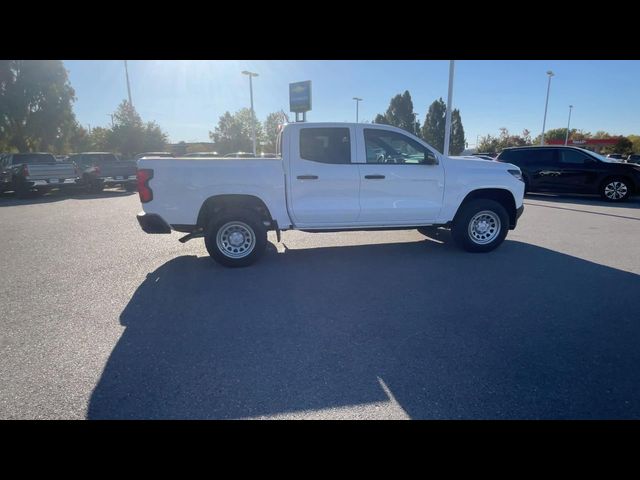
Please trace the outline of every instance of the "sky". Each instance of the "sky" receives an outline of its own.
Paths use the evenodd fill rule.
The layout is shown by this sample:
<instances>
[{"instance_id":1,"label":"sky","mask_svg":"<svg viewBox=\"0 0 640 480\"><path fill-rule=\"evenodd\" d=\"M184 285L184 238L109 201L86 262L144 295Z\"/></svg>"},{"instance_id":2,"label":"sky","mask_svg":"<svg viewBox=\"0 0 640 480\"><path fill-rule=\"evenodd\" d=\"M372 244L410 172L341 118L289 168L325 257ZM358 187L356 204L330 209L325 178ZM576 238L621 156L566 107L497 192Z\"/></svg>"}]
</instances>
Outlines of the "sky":
<instances>
[{"instance_id":1,"label":"sky","mask_svg":"<svg viewBox=\"0 0 640 480\"><path fill-rule=\"evenodd\" d=\"M263 121L269 113L283 109L293 121L294 115L289 112L289 83L308 80L312 81L312 111L307 113L307 121L354 122L356 113L354 97L360 97L359 119L372 121L378 113L384 113L394 95L409 90L421 125L431 102L441 97L446 103L449 77L449 60L384 61L372 60L305 61L283 60L236 61L228 60L129 60L128 65L133 105L145 121L156 121L168 135L170 142L206 142L219 119L226 111L234 112L250 105L249 78L240 72L247 69L260 75L253 79L254 107L258 119ZM528 128L534 138L542 130L549 69L555 74L551 81L546 129L566 127L570 105L574 106L571 117L571 127L595 133L598 129L621 135L640 134L640 61L504 60L456 60L452 107L459 108L469 148L475 147L478 136L497 135L502 126L517 134ZM79 122L86 127L110 125L110 115L127 95L124 62L120 60L74 60L64 62L77 98L73 107Z\"/></svg>"}]
</instances>

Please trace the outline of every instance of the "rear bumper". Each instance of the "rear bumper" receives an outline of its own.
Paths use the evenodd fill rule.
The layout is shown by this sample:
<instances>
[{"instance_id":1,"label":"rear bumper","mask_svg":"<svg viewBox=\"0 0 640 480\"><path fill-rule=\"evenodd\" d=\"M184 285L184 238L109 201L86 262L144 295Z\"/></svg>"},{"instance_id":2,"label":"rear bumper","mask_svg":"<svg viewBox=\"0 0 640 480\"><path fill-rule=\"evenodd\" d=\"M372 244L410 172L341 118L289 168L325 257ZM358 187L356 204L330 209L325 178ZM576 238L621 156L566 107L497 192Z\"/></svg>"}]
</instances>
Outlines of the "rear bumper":
<instances>
[{"instance_id":1,"label":"rear bumper","mask_svg":"<svg viewBox=\"0 0 640 480\"><path fill-rule=\"evenodd\" d=\"M171 233L171 228L169 224L159 215L155 214L148 214L144 212L140 212L137 216L137 219L143 231L150 234L166 234Z\"/></svg>"},{"instance_id":2,"label":"rear bumper","mask_svg":"<svg viewBox=\"0 0 640 480\"><path fill-rule=\"evenodd\" d=\"M132 183L137 183L137 175L132 175L124 176L120 176L102 177L100 178L104 184L111 184Z\"/></svg>"},{"instance_id":3,"label":"rear bumper","mask_svg":"<svg viewBox=\"0 0 640 480\"><path fill-rule=\"evenodd\" d=\"M26 179L25 184L31 188L44 187L56 187L65 186L76 185L77 178L64 178L60 179Z\"/></svg>"}]
</instances>

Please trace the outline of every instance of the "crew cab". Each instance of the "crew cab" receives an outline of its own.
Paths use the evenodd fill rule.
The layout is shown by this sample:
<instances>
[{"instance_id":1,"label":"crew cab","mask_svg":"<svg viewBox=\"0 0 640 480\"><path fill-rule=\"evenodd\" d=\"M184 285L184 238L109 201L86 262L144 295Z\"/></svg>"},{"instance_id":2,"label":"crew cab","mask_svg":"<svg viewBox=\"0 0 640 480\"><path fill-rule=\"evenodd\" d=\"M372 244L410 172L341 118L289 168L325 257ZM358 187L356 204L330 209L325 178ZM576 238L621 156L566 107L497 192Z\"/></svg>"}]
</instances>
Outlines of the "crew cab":
<instances>
[{"instance_id":1,"label":"crew cab","mask_svg":"<svg viewBox=\"0 0 640 480\"><path fill-rule=\"evenodd\" d=\"M249 265L258 259L265 250L268 230L274 230L279 241L281 231L295 229L308 232L384 229L416 229L430 237L438 227L450 228L453 238L463 249L474 252L487 252L500 245L523 211L524 185L519 168L512 165L472 158L454 158L444 156L422 140L396 127L376 124L314 123L301 122L283 125L278 137L279 157L246 159L228 158L191 159L183 158L145 158L138 160L138 190L143 209L136 218L146 233L169 233L173 230L188 233L180 242L203 236L210 256L221 264L232 267Z\"/></svg>"},{"instance_id":2,"label":"crew cab","mask_svg":"<svg viewBox=\"0 0 640 480\"><path fill-rule=\"evenodd\" d=\"M78 177L77 171L74 165L68 162L58 162L53 154L45 153L14 153L3 155L0 160L0 193L6 191L14 191L18 197L25 197L33 193L43 194L54 188L62 188L74 186Z\"/></svg>"},{"instance_id":3,"label":"crew cab","mask_svg":"<svg viewBox=\"0 0 640 480\"><path fill-rule=\"evenodd\" d=\"M115 154L107 152L85 152L71 155L69 160L75 163L80 172L80 178L79 183L86 187L90 192L99 192L103 190L105 186L110 186L121 185L128 191L134 190L136 185L136 162L132 160L128 161L119 160Z\"/></svg>"}]
</instances>

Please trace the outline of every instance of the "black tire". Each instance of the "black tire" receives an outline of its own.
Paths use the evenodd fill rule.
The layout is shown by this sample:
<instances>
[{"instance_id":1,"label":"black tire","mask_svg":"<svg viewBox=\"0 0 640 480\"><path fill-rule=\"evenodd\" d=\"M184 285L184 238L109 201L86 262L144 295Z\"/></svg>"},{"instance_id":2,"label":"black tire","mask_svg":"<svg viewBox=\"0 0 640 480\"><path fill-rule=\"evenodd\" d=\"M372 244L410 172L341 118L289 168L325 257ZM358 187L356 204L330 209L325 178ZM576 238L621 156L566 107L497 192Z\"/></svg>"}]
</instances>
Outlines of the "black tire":
<instances>
[{"instance_id":1,"label":"black tire","mask_svg":"<svg viewBox=\"0 0 640 480\"><path fill-rule=\"evenodd\" d=\"M252 210L246 209L231 209L222 212L210 221L205 236L205 245L210 256L219 264L229 267L244 267L253 264L263 255L267 245L267 229L262 222L262 219L258 213ZM254 239L253 245L248 254L237 258L232 258L229 254L233 255L234 246L226 242L221 238L221 243L229 245L227 253L218 247L218 233L224 228L230 228L229 224L235 223L240 232L248 228ZM241 249L238 254L242 255L242 251L243 245L238 245L236 250ZM247 234L242 240L249 242Z\"/></svg>"},{"instance_id":2,"label":"black tire","mask_svg":"<svg viewBox=\"0 0 640 480\"><path fill-rule=\"evenodd\" d=\"M89 184L89 185L88 189L89 193L99 193L103 192L104 188L104 183L99 181L94 181Z\"/></svg>"},{"instance_id":3,"label":"black tire","mask_svg":"<svg viewBox=\"0 0 640 480\"><path fill-rule=\"evenodd\" d=\"M462 205L453 222L451 233L454 240L458 246L467 251L472 252L488 252L499 246L505 240L509 227L509 217L505 208L499 203L493 200L487 199L474 199ZM486 232L478 233L474 237L470 232L470 224L476 215L482 211L491 212L486 215L490 222L483 222L488 229ZM495 231L491 230L492 221ZM497 224L496 219L499 219L500 225ZM480 239L483 235L487 239ZM488 243L481 243L488 239Z\"/></svg>"},{"instance_id":4,"label":"black tire","mask_svg":"<svg viewBox=\"0 0 640 480\"><path fill-rule=\"evenodd\" d=\"M612 202L622 202L628 200L632 192L632 187L628 179L621 177L610 177L603 182L600 187L600 195L605 201ZM623 195L619 197L620 193Z\"/></svg>"},{"instance_id":5,"label":"black tire","mask_svg":"<svg viewBox=\"0 0 640 480\"><path fill-rule=\"evenodd\" d=\"M27 199L33 197L34 195L31 189L24 184L22 183L21 183L16 186L15 191L15 196L20 199Z\"/></svg>"}]
</instances>

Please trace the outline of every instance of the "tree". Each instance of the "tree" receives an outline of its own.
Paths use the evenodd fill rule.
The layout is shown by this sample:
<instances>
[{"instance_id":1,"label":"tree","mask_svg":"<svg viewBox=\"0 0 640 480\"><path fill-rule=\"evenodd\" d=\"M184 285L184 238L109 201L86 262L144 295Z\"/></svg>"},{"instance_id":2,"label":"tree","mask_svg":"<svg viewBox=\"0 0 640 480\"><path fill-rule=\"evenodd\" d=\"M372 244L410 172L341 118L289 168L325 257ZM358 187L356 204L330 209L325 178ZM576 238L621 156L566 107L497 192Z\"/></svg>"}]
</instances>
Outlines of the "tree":
<instances>
[{"instance_id":1,"label":"tree","mask_svg":"<svg viewBox=\"0 0 640 480\"><path fill-rule=\"evenodd\" d=\"M615 153L619 153L623 155L628 155L633 153L633 145L632 141L627 138L628 137L621 136L617 142L614 146L613 149Z\"/></svg>"},{"instance_id":2,"label":"tree","mask_svg":"<svg viewBox=\"0 0 640 480\"><path fill-rule=\"evenodd\" d=\"M110 130L96 128L92 134L96 147L102 146L104 150L110 150L121 154L126 158L131 158L137 154L143 152L164 150L167 142L167 136L154 121L145 123L132 105L123 100L113 115L114 124Z\"/></svg>"},{"instance_id":3,"label":"tree","mask_svg":"<svg viewBox=\"0 0 640 480\"><path fill-rule=\"evenodd\" d=\"M112 131L108 128L100 127L93 128L88 136L90 146L85 149L79 149L75 151L87 150L96 151L108 151L111 147L111 140L110 136Z\"/></svg>"},{"instance_id":4,"label":"tree","mask_svg":"<svg viewBox=\"0 0 640 480\"><path fill-rule=\"evenodd\" d=\"M218 153L223 154L242 151L249 152L253 150L251 125L252 117L251 110L247 108L243 108L232 115L229 111L220 117L218 124L213 132L209 132L210 139L215 142ZM260 122L253 115L253 120L256 126L256 144L258 145L264 140L264 136Z\"/></svg>"},{"instance_id":5,"label":"tree","mask_svg":"<svg viewBox=\"0 0 640 480\"><path fill-rule=\"evenodd\" d=\"M446 125L446 105L441 97L432 103L429 107L422 130L422 138L440 152L444 152L444 144ZM451 113L451 132L449 149L451 155L458 155L462 153L466 147L466 141L460 113L458 109L454 109Z\"/></svg>"},{"instance_id":6,"label":"tree","mask_svg":"<svg viewBox=\"0 0 640 480\"><path fill-rule=\"evenodd\" d=\"M378 124L386 124L388 125L389 123L385 117L385 116L381 114L377 114L373 122L373 123Z\"/></svg>"},{"instance_id":7,"label":"tree","mask_svg":"<svg viewBox=\"0 0 640 480\"><path fill-rule=\"evenodd\" d=\"M460 155L464 150L466 146L466 141L460 113L458 109L454 109L451 114L451 126L450 149L450 155Z\"/></svg>"},{"instance_id":8,"label":"tree","mask_svg":"<svg viewBox=\"0 0 640 480\"><path fill-rule=\"evenodd\" d=\"M632 143L633 154L634 153L640 153L640 135L630 135L627 137Z\"/></svg>"},{"instance_id":9,"label":"tree","mask_svg":"<svg viewBox=\"0 0 640 480\"><path fill-rule=\"evenodd\" d=\"M265 138L265 143L264 147L266 152L272 153L276 152L276 148L277 138L279 132L279 128L283 121L283 116L281 112L274 112L268 115L263 125L264 134Z\"/></svg>"},{"instance_id":10,"label":"tree","mask_svg":"<svg viewBox=\"0 0 640 480\"><path fill-rule=\"evenodd\" d=\"M531 138L529 130L525 129L521 135L511 135L508 129L504 127L499 129L500 134L496 137L489 134L485 137L481 137L478 145L477 150L481 152L486 152L495 153L509 147L531 145Z\"/></svg>"},{"instance_id":11,"label":"tree","mask_svg":"<svg viewBox=\"0 0 640 480\"><path fill-rule=\"evenodd\" d=\"M392 125L403 129L415 135L420 135L420 126L416 119L416 115L413 109L413 103L408 89L402 95L398 94L391 99L389 106L384 115L378 114L373 122Z\"/></svg>"},{"instance_id":12,"label":"tree","mask_svg":"<svg viewBox=\"0 0 640 480\"><path fill-rule=\"evenodd\" d=\"M441 97L430 105L422 129L422 138L428 143L440 152L444 151L445 124L446 118L446 105Z\"/></svg>"},{"instance_id":13,"label":"tree","mask_svg":"<svg viewBox=\"0 0 640 480\"><path fill-rule=\"evenodd\" d=\"M15 149L19 151L51 151L64 145L68 136L73 133L75 126L75 117L72 110L72 104L75 99L75 93L69 82L67 74L62 62L58 60L0 60L0 145L4 148Z\"/></svg>"}]
</instances>

